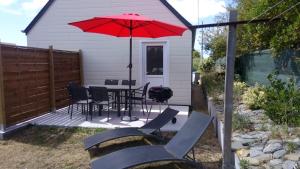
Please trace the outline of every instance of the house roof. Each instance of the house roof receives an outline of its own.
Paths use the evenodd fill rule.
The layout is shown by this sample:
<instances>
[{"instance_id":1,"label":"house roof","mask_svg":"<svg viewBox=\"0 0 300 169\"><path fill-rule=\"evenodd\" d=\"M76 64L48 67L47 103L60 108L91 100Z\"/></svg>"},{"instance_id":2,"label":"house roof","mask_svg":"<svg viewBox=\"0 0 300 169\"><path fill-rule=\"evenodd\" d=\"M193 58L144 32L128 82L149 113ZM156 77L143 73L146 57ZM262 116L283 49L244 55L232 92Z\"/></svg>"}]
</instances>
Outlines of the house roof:
<instances>
[{"instance_id":1,"label":"house roof","mask_svg":"<svg viewBox=\"0 0 300 169\"><path fill-rule=\"evenodd\" d=\"M35 25L39 20L47 11L52 4L53 4L55 0L48 0L48 2L46 4L39 12L35 17L29 24L22 32L25 32L23 33L28 34L30 31ZM164 5L180 20L187 28L192 29L192 24L187 21L180 13L167 2L167 0L160 0L160 2Z\"/></svg>"}]
</instances>

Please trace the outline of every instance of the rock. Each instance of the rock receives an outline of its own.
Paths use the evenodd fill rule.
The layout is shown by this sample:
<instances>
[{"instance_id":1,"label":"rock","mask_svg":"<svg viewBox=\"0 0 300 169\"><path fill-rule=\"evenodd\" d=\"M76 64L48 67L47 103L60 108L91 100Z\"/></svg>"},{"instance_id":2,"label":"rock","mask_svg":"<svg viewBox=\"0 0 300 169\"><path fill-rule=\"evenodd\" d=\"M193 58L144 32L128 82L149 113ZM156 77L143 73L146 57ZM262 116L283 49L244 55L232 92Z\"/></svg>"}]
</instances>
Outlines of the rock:
<instances>
[{"instance_id":1,"label":"rock","mask_svg":"<svg viewBox=\"0 0 300 169\"><path fill-rule=\"evenodd\" d=\"M281 143L282 143L282 140L276 139L272 139L274 140L270 140L269 139L268 144Z\"/></svg>"},{"instance_id":2,"label":"rock","mask_svg":"<svg viewBox=\"0 0 300 169\"><path fill-rule=\"evenodd\" d=\"M285 161L282 166L283 168L284 169L293 169L297 166L296 162L292 161L288 161L290 160L286 161Z\"/></svg>"},{"instance_id":3,"label":"rock","mask_svg":"<svg viewBox=\"0 0 300 169\"><path fill-rule=\"evenodd\" d=\"M260 164L259 160L255 159L256 158L245 157L241 159L248 161L250 165L255 166L259 166Z\"/></svg>"},{"instance_id":4,"label":"rock","mask_svg":"<svg viewBox=\"0 0 300 169\"><path fill-rule=\"evenodd\" d=\"M254 157L264 154L262 151L255 149L250 149L250 157Z\"/></svg>"},{"instance_id":5,"label":"rock","mask_svg":"<svg viewBox=\"0 0 300 169\"><path fill-rule=\"evenodd\" d=\"M254 146L250 148L250 150L254 150L263 151L264 147L264 145L262 144L258 144L254 145Z\"/></svg>"},{"instance_id":6,"label":"rock","mask_svg":"<svg viewBox=\"0 0 300 169\"><path fill-rule=\"evenodd\" d=\"M236 141L232 142L232 143L231 147L232 145L232 150L237 151L235 150L243 149L247 148L247 146L243 146L243 144L242 143L238 141Z\"/></svg>"},{"instance_id":7,"label":"rock","mask_svg":"<svg viewBox=\"0 0 300 169\"><path fill-rule=\"evenodd\" d=\"M240 157L245 157L249 156L249 150L245 149L241 149L237 151L236 154Z\"/></svg>"},{"instance_id":8,"label":"rock","mask_svg":"<svg viewBox=\"0 0 300 169\"><path fill-rule=\"evenodd\" d=\"M272 143L270 144L264 148L263 152L266 153L272 153L278 150L281 150L283 147L281 143Z\"/></svg>"},{"instance_id":9,"label":"rock","mask_svg":"<svg viewBox=\"0 0 300 169\"><path fill-rule=\"evenodd\" d=\"M292 153L294 154L288 154L284 156L284 159L294 161L299 161L300 159L300 154Z\"/></svg>"},{"instance_id":10,"label":"rock","mask_svg":"<svg viewBox=\"0 0 300 169\"><path fill-rule=\"evenodd\" d=\"M272 154L264 154L260 155L254 158L256 159L260 162L258 163L263 163L268 161L272 159Z\"/></svg>"},{"instance_id":11,"label":"rock","mask_svg":"<svg viewBox=\"0 0 300 169\"><path fill-rule=\"evenodd\" d=\"M284 162L283 161L282 159L274 159L270 161L269 164L269 165L273 167L273 166L280 165Z\"/></svg>"},{"instance_id":12,"label":"rock","mask_svg":"<svg viewBox=\"0 0 300 169\"><path fill-rule=\"evenodd\" d=\"M234 142L235 141L241 142L242 145L247 146L248 146L258 141L255 139L250 139L238 137L233 138Z\"/></svg>"},{"instance_id":13,"label":"rock","mask_svg":"<svg viewBox=\"0 0 300 169\"><path fill-rule=\"evenodd\" d=\"M295 139L290 142L292 142L298 145L299 147L300 145L300 138L295 138Z\"/></svg>"},{"instance_id":14,"label":"rock","mask_svg":"<svg viewBox=\"0 0 300 169\"><path fill-rule=\"evenodd\" d=\"M273 158L277 159L281 158L286 154L286 150L280 150L273 153Z\"/></svg>"}]
</instances>

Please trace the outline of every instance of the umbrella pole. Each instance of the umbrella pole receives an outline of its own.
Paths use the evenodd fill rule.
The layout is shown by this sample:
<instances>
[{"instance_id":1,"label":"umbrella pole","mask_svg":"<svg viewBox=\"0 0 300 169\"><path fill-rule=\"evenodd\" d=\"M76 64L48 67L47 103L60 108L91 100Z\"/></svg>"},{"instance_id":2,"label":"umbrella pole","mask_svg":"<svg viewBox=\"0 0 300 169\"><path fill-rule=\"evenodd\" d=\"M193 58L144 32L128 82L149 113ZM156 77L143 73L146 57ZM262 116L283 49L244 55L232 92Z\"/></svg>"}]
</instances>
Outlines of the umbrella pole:
<instances>
[{"instance_id":1,"label":"umbrella pole","mask_svg":"<svg viewBox=\"0 0 300 169\"><path fill-rule=\"evenodd\" d=\"M129 66L129 117L131 122L132 120L132 98L131 100L132 96L132 90L131 92L132 88L131 84L132 78L132 29L130 29L130 51Z\"/></svg>"}]
</instances>

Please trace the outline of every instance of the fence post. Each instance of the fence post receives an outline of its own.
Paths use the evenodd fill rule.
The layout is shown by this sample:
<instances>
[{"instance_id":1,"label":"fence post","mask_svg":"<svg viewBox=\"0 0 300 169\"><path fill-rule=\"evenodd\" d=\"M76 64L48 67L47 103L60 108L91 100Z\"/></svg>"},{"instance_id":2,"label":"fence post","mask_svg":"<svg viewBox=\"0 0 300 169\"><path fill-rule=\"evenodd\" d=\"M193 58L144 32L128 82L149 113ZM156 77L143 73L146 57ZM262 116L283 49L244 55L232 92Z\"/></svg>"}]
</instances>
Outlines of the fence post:
<instances>
[{"instance_id":1,"label":"fence post","mask_svg":"<svg viewBox=\"0 0 300 169\"><path fill-rule=\"evenodd\" d=\"M5 105L4 88L4 80L3 69L2 52L2 46L0 41L0 130L4 131L6 126L6 120Z\"/></svg>"},{"instance_id":2,"label":"fence post","mask_svg":"<svg viewBox=\"0 0 300 169\"><path fill-rule=\"evenodd\" d=\"M236 50L236 32L237 26L236 24L234 25L230 25L229 27L227 44L226 61L226 68L225 87L225 91L224 112L225 117L224 120L224 126L223 155L223 169L230 169L234 168L234 156L231 148L232 126L233 101L233 91L234 73L234 69ZM237 18L237 11L235 10L230 10L229 17L229 22L236 22Z\"/></svg>"},{"instance_id":3,"label":"fence post","mask_svg":"<svg viewBox=\"0 0 300 169\"><path fill-rule=\"evenodd\" d=\"M83 65L83 58L82 51L80 48L79 53L79 57L80 71L80 85L83 86L84 84L84 80Z\"/></svg>"},{"instance_id":4,"label":"fence post","mask_svg":"<svg viewBox=\"0 0 300 169\"><path fill-rule=\"evenodd\" d=\"M54 61L53 50L53 46L50 46L49 49L49 67L50 83L50 104L51 110L54 114L56 111L56 107L55 86L54 68Z\"/></svg>"}]
</instances>

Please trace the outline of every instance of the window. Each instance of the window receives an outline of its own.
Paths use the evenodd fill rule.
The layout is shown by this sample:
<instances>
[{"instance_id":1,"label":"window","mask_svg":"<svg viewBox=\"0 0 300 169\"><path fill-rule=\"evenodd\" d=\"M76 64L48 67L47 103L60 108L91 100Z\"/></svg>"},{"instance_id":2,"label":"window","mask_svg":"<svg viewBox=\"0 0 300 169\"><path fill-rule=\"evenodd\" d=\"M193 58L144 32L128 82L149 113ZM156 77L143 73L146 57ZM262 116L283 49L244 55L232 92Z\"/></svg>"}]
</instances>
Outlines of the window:
<instances>
[{"instance_id":1,"label":"window","mask_svg":"<svg viewBox=\"0 0 300 169\"><path fill-rule=\"evenodd\" d=\"M147 46L147 56L146 54L147 60L147 66L146 71L147 69L147 75L163 75L163 46Z\"/></svg>"}]
</instances>

